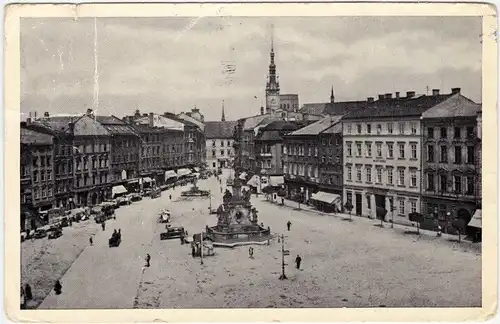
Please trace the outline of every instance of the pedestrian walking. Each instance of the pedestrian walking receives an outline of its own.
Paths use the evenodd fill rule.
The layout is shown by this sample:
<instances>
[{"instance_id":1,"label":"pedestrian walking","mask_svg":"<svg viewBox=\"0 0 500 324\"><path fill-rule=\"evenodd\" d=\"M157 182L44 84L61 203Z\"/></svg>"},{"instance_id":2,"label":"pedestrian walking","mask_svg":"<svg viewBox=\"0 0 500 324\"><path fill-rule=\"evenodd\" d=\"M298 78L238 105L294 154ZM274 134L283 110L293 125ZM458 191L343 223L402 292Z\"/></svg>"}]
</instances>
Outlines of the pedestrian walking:
<instances>
[{"instance_id":1,"label":"pedestrian walking","mask_svg":"<svg viewBox=\"0 0 500 324\"><path fill-rule=\"evenodd\" d=\"M194 259L195 255L195 248L194 244L191 245L192 251L192 256Z\"/></svg>"},{"instance_id":2,"label":"pedestrian walking","mask_svg":"<svg viewBox=\"0 0 500 324\"><path fill-rule=\"evenodd\" d=\"M287 223L287 228L289 232L292 224L289 220Z\"/></svg>"},{"instance_id":3,"label":"pedestrian walking","mask_svg":"<svg viewBox=\"0 0 500 324\"><path fill-rule=\"evenodd\" d=\"M296 268L299 269L300 269L300 266L302 259L298 254L295 260L296 264Z\"/></svg>"},{"instance_id":4,"label":"pedestrian walking","mask_svg":"<svg viewBox=\"0 0 500 324\"><path fill-rule=\"evenodd\" d=\"M24 289L25 297L26 295L26 300L28 300L28 301L33 299L32 290L30 285L28 284L26 284Z\"/></svg>"},{"instance_id":5,"label":"pedestrian walking","mask_svg":"<svg viewBox=\"0 0 500 324\"><path fill-rule=\"evenodd\" d=\"M105 223L103 220L101 227L102 225L102 230L105 231Z\"/></svg>"},{"instance_id":6,"label":"pedestrian walking","mask_svg":"<svg viewBox=\"0 0 500 324\"><path fill-rule=\"evenodd\" d=\"M60 295L62 292L62 286L59 280L57 281L56 282L54 286L54 290L56 294L56 295Z\"/></svg>"},{"instance_id":7,"label":"pedestrian walking","mask_svg":"<svg viewBox=\"0 0 500 324\"><path fill-rule=\"evenodd\" d=\"M150 254L147 254L146 259L146 267L150 267L150 261L151 259Z\"/></svg>"},{"instance_id":8,"label":"pedestrian walking","mask_svg":"<svg viewBox=\"0 0 500 324\"><path fill-rule=\"evenodd\" d=\"M249 247L249 258L253 259L253 256L254 252L253 247Z\"/></svg>"},{"instance_id":9,"label":"pedestrian walking","mask_svg":"<svg viewBox=\"0 0 500 324\"><path fill-rule=\"evenodd\" d=\"M90 246L93 246L93 239L91 235L89 238Z\"/></svg>"},{"instance_id":10,"label":"pedestrian walking","mask_svg":"<svg viewBox=\"0 0 500 324\"><path fill-rule=\"evenodd\" d=\"M281 204L284 205L284 199L282 196L281 200Z\"/></svg>"},{"instance_id":11,"label":"pedestrian walking","mask_svg":"<svg viewBox=\"0 0 500 324\"><path fill-rule=\"evenodd\" d=\"M169 198L169 200L172 200L172 195L170 193Z\"/></svg>"}]
</instances>

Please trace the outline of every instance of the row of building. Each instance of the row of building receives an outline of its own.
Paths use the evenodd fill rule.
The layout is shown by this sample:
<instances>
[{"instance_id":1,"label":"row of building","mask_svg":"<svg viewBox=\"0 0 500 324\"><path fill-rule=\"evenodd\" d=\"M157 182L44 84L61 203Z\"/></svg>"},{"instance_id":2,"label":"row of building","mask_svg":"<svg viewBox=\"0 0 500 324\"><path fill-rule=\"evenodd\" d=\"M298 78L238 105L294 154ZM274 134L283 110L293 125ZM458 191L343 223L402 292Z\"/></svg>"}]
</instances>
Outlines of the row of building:
<instances>
[{"instance_id":1,"label":"row of building","mask_svg":"<svg viewBox=\"0 0 500 324\"><path fill-rule=\"evenodd\" d=\"M191 112L177 115L169 113L159 114L142 114L138 111L132 116L127 116L121 119L114 116L97 116L90 110L80 116L50 116L46 113L40 118L29 118L21 124L21 135L20 139L21 151L20 167L21 179L21 207L24 211L28 210L38 212L57 207L71 207L94 205L111 198L115 190L125 185L130 188L155 184L159 186L168 183L173 176L189 173L204 166L206 154L203 117L195 107Z\"/></svg>"},{"instance_id":2,"label":"row of building","mask_svg":"<svg viewBox=\"0 0 500 324\"><path fill-rule=\"evenodd\" d=\"M440 219L461 218L469 222L474 214L481 210L481 105L463 96L458 88L453 88L451 93L441 95L438 89L427 95L418 95L411 91L405 96L386 94L363 101L335 102L332 89L330 103L305 104L298 113L282 115L280 111L239 120L238 138L240 150L236 153L241 158L245 172L266 177L271 185L284 187L289 198L304 202L313 201L324 207L342 210L348 200L353 206L352 214L375 218L377 207L387 210L386 218L398 223L409 223L409 214L416 213L433 216Z\"/></svg>"}]
</instances>

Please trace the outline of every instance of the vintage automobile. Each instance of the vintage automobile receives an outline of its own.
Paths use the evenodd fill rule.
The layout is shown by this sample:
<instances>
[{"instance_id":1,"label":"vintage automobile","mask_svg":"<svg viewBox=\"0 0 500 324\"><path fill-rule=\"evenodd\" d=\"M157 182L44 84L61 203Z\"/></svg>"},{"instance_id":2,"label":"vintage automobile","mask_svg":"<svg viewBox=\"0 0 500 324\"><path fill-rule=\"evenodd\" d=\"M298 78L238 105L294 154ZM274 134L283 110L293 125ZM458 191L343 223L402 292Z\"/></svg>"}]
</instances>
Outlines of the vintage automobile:
<instances>
[{"instance_id":1,"label":"vintage automobile","mask_svg":"<svg viewBox=\"0 0 500 324\"><path fill-rule=\"evenodd\" d=\"M117 199L118 204L121 206L125 205L129 205L131 204L131 200L129 195L125 196L122 196L118 198Z\"/></svg>"},{"instance_id":2,"label":"vintage automobile","mask_svg":"<svg viewBox=\"0 0 500 324\"><path fill-rule=\"evenodd\" d=\"M159 217L159 222L162 223L169 223L171 218L170 211L168 210L164 210L160 212Z\"/></svg>"},{"instance_id":3,"label":"vintage automobile","mask_svg":"<svg viewBox=\"0 0 500 324\"><path fill-rule=\"evenodd\" d=\"M109 247L118 247L120 245L121 241L121 233L119 232L114 232L108 242Z\"/></svg>"},{"instance_id":4,"label":"vintage automobile","mask_svg":"<svg viewBox=\"0 0 500 324\"><path fill-rule=\"evenodd\" d=\"M48 232L48 239L56 239L61 236L62 236L62 229L59 227L52 227Z\"/></svg>"},{"instance_id":5,"label":"vintage automobile","mask_svg":"<svg viewBox=\"0 0 500 324\"><path fill-rule=\"evenodd\" d=\"M131 202L134 202L142 200L142 196L138 193L132 193L127 196L129 197Z\"/></svg>"},{"instance_id":6,"label":"vintage automobile","mask_svg":"<svg viewBox=\"0 0 500 324\"><path fill-rule=\"evenodd\" d=\"M152 191L152 189L150 188L145 189L142 193L142 196L145 197L147 197L151 195Z\"/></svg>"},{"instance_id":7,"label":"vintage automobile","mask_svg":"<svg viewBox=\"0 0 500 324\"><path fill-rule=\"evenodd\" d=\"M167 231L160 234L160 239L162 240L166 240L170 239L179 238L183 236L187 236L184 234L186 233L183 227L170 227L168 224L166 227Z\"/></svg>"},{"instance_id":8,"label":"vintage automobile","mask_svg":"<svg viewBox=\"0 0 500 324\"><path fill-rule=\"evenodd\" d=\"M42 238L47 236L47 230L45 227L41 227L43 228L36 229L33 235L34 238L37 239Z\"/></svg>"}]
</instances>

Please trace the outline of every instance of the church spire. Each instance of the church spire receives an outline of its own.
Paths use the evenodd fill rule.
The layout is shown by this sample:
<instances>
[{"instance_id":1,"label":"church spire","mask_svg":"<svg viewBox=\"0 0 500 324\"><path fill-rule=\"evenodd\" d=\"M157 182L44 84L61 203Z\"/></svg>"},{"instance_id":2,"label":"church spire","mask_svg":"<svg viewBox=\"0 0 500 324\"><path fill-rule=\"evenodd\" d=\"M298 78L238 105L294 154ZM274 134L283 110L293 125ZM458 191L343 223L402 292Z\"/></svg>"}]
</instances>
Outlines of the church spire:
<instances>
[{"instance_id":1,"label":"church spire","mask_svg":"<svg viewBox=\"0 0 500 324\"><path fill-rule=\"evenodd\" d=\"M274 41L274 25L271 25L271 47L270 56L269 73L268 84L267 88L270 89L279 89L279 83L277 79L276 67L275 62Z\"/></svg>"},{"instance_id":2,"label":"church spire","mask_svg":"<svg viewBox=\"0 0 500 324\"><path fill-rule=\"evenodd\" d=\"M224 99L222 102L222 112L221 121L225 121L225 114L224 103Z\"/></svg>"},{"instance_id":3,"label":"church spire","mask_svg":"<svg viewBox=\"0 0 500 324\"><path fill-rule=\"evenodd\" d=\"M334 98L335 100L333 87L332 85L331 91L330 102L333 103L334 103Z\"/></svg>"}]
</instances>

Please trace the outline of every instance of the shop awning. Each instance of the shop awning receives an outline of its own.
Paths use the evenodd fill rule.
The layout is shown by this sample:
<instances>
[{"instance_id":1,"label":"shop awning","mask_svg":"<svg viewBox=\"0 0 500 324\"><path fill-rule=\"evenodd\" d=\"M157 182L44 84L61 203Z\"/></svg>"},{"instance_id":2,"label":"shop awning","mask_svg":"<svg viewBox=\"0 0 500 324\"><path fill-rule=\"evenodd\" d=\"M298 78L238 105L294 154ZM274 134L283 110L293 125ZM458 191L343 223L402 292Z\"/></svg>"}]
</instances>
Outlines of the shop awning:
<instances>
[{"instance_id":1,"label":"shop awning","mask_svg":"<svg viewBox=\"0 0 500 324\"><path fill-rule=\"evenodd\" d=\"M285 183L284 181L284 177L282 176L270 176L269 181L269 183L270 185L275 187L283 185Z\"/></svg>"},{"instance_id":2,"label":"shop awning","mask_svg":"<svg viewBox=\"0 0 500 324\"><path fill-rule=\"evenodd\" d=\"M192 173L191 170L187 169L179 169L177 172L178 176L183 176L188 175Z\"/></svg>"},{"instance_id":3,"label":"shop awning","mask_svg":"<svg viewBox=\"0 0 500 324\"><path fill-rule=\"evenodd\" d=\"M149 177L144 177L143 179L143 183L152 182L152 179Z\"/></svg>"},{"instance_id":4,"label":"shop awning","mask_svg":"<svg viewBox=\"0 0 500 324\"><path fill-rule=\"evenodd\" d=\"M177 173L173 170L169 170L165 171L165 179L174 178L172 177L177 177Z\"/></svg>"},{"instance_id":5,"label":"shop awning","mask_svg":"<svg viewBox=\"0 0 500 324\"><path fill-rule=\"evenodd\" d=\"M477 228L482 229L482 211L481 209L477 209L474 214L471 220L468 225L469 226Z\"/></svg>"},{"instance_id":6,"label":"shop awning","mask_svg":"<svg viewBox=\"0 0 500 324\"><path fill-rule=\"evenodd\" d=\"M113 196L118 194L127 193L127 189L122 185L117 185L119 186L114 186L112 189L112 194Z\"/></svg>"},{"instance_id":7,"label":"shop awning","mask_svg":"<svg viewBox=\"0 0 500 324\"><path fill-rule=\"evenodd\" d=\"M258 187L259 181L259 177L258 175L254 175L247 183L248 186L257 187Z\"/></svg>"},{"instance_id":8,"label":"shop awning","mask_svg":"<svg viewBox=\"0 0 500 324\"><path fill-rule=\"evenodd\" d=\"M335 194L334 194L320 191L315 194L312 195L311 199L318 201L323 202L330 204L334 204L335 202L340 201L340 196Z\"/></svg>"}]
</instances>

